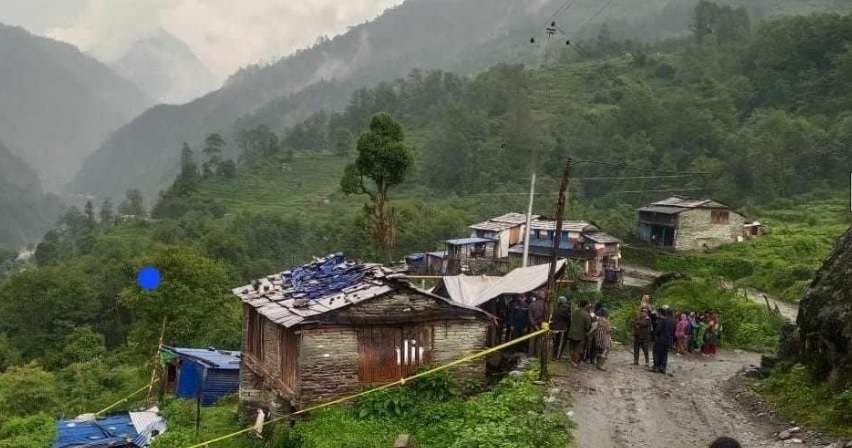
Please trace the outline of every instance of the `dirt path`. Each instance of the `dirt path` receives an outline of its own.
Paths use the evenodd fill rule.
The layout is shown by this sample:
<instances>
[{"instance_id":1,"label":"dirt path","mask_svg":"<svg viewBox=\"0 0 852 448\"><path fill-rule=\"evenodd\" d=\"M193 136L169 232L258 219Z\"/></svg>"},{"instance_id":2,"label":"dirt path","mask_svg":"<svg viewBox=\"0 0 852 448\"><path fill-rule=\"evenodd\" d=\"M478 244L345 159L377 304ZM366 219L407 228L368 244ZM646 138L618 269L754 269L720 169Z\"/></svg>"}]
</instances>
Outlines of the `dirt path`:
<instances>
[{"instance_id":1,"label":"dirt path","mask_svg":"<svg viewBox=\"0 0 852 448\"><path fill-rule=\"evenodd\" d=\"M748 298L754 302L758 303L765 306L767 300L770 302L770 306L779 310L781 315L786 319L795 323L798 315L798 305L786 302L776 299L765 293L752 288L746 288L745 293ZM767 299L763 299L765 295Z\"/></svg>"},{"instance_id":2,"label":"dirt path","mask_svg":"<svg viewBox=\"0 0 852 448\"><path fill-rule=\"evenodd\" d=\"M707 447L714 438L725 435L735 437L746 447L767 447L786 446L776 439L773 434L779 429L768 422L759 420L746 410L727 392L730 379L744 368L759 363L759 354L723 351L710 361L698 356L679 357L672 356L669 361L671 376L648 372L645 366L632 366L632 353L619 349L611 353L606 373L599 371L586 364L577 369L564 369L553 379L556 386L571 393L573 418L578 425L576 433L578 448L690 447Z\"/></svg>"}]
</instances>

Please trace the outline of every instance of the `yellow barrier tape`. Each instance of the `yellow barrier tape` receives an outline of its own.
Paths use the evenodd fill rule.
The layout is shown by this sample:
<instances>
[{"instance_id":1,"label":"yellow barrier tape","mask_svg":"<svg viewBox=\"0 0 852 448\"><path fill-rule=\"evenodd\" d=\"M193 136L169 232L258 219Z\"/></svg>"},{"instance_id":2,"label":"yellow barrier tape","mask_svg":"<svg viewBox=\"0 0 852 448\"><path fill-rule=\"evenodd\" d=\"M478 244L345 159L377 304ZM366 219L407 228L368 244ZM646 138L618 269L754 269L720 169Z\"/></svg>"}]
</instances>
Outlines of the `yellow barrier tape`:
<instances>
[{"instance_id":1,"label":"yellow barrier tape","mask_svg":"<svg viewBox=\"0 0 852 448\"><path fill-rule=\"evenodd\" d=\"M542 329L488 349L464 357L405 378L400 379L359 393L347 396L299 410L289 414L272 419L262 423L261 427L287 419L296 416L345 402L399 385L404 385L406 382L432 374L501 350L543 334L549 332L549 325L543 325ZM254 424L253 426L203 442L185 448L202 448L214 443L256 430Z\"/></svg>"},{"instance_id":2,"label":"yellow barrier tape","mask_svg":"<svg viewBox=\"0 0 852 448\"><path fill-rule=\"evenodd\" d=\"M134 396L144 391L153 386L160 378L155 378L153 381L128 395L127 396L99 411L94 414L95 416L100 415L109 410L127 401Z\"/></svg>"}]
</instances>

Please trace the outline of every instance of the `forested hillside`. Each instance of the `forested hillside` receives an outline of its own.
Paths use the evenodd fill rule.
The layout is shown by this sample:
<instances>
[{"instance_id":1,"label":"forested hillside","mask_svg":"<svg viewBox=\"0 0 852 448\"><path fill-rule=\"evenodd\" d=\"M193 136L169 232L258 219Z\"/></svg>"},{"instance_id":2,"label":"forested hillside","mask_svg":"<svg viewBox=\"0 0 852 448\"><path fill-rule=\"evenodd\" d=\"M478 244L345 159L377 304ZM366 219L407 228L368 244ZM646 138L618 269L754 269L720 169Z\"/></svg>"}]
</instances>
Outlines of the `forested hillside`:
<instances>
[{"instance_id":1,"label":"forested hillside","mask_svg":"<svg viewBox=\"0 0 852 448\"><path fill-rule=\"evenodd\" d=\"M321 38L312 48L297 52L270 65L248 67L233 75L222 88L186 105L155 107L112 135L85 164L74 183L77 192L116 196L128 188L136 187L151 195L168 185L168 179L174 176L177 157L174 147L184 141L197 145L209 132L220 132L227 136L235 134L245 122L264 123L276 129L294 124L320 109L338 110L346 104L346 99L355 89L406 76L413 68L449 70L461 74L470 74L500 62L535 64L542 62L541 49L529 48L530 35L540 35L542 26L562 2L547 0L527 4L508 0L408 0L400 6L389 10L373 21L353 27L346 33L331 39ZM686 35L689 31L690 14L696 1L651 0L640 3L580 0L559 17L559 24L572 38L589 35L603 22L617 24L617 38L632 38L648 41ZM746 4L760 17L773 14L849 9L849 5L830 0L819 0L803 3L796 0L766 1L758 2L730 2ZM257 111L260 115L271 110L276 111L272 117L244 116Z\"/></svg>"},{"instance_id":2,"label":"forested hillside","mask_svg":"<svg viewBox=\"0 0 852 448\"><path fill-rule=\"evenodd\" d=\"M61 210L59 199L44 193L37 174L29 165L14 154L0 141L0 251L4 249L19 250L25 245L38 242L47 230L53 225ZM0 265L6 260L0 259Z\"/></svg>"},{"instance_id":3,"label":"forested hillside","mask_svg":"<svg viewBox=\"0 0 852 448\"><path fill-rule=\"evenodd\" d=\"M654 44L623 39L620 24L604 27L569 44L553 41L546 65L496 64L476 73L416 69L399 62L397 78L366 88L357 77L317 84L254 110L271 90L286 91L283 72L272 75L274 66L251 70L231 80L225 88L186 106L158 106L114 135L106 146L129 151L113 159L91 159L87 174L95 183L113 175L110 185L168 185L154 202L131 188L122 200L69 209L36 249L34 260L0 282L0 446L26 446L24 436L43 432L19 428L52 428L51 416L95 411L149 381L147 365L166 320L165 343L180 346L239 348L242 310L228 288L336 250L364 260L380 260L384 254L370 231L370 209L351 184L356 149L375 113L386 112L402 125L392 133L412 159L388 194L396 225L393 258L415 251L441 249L441 240L467 234L467 225L496 214L525 209L530 169L540 174L534 212L552 215L556 177L568 156L576 159L567 216L593 220L605 230L632 243L636 205L675 193L715 196L749 214L763 210L776 235L710 254L742 257L731 265L754 265L753 279L792 294L825 250L830 234L850 222L845 205L852 154L852 15L826 14L756 20L745 11L704 2L692 13L691 32ZM724 305L729 329L745 314L752 321L729 340L770 350L778 322L754 322L753 306L742 308L725 292L714 289L715 271L705 279L678 282L668 298L688 307ZM160 268L164 283L154 291L144 291L133 282L137 271L148 264ZM236 428L232 410L218 410L227 416L204 430L226 433ZM235 438L232 447L258 446L264 443ZM213 134L239 118L241 130ZM368 439L376 433L361 430L347 434ZM334 428L334 414L316 420ZM321 57L312 49L291 58ZM535 61L542 62L541 47L532 47ZM183 445L194 438L188 430L181 433ZM697 301L695 296L706 292L712 301ZM517 48L530 48L527 34ZM262 91L262 79L277 87Z\"/></svg>"},{"instance_id":4,"label":"forested hillside","mask_svg":"<svg viewBox=\"0 0 852 448\"><path fill-rule=\"evenodd\" d=\"M70 45L30 34L23 29L0 24L0 136L16 154L34 168L50 189L55 190L73 177L85 157L91 154L109 133L126 123L151 104L151 100L130 82L117 75L104 65Z\"/></svg>"}]
</instances>

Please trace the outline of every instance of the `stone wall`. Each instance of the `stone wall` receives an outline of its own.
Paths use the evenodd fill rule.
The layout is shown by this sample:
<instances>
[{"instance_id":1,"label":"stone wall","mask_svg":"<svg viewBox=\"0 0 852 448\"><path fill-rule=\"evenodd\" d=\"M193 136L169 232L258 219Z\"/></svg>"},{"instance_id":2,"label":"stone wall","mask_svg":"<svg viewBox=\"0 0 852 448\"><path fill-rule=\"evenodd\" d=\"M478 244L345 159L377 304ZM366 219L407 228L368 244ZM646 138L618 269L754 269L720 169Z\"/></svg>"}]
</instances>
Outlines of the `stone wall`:
<instances>
[{"instance_id":1,"label":"stone wall","mask_svg":"<svg viewBox=\"0 0 852 448\"><path fill-rule=\"evenodd\" d=\"M467 309L452 305L444 300L406 288L389 293L384 296L372 299L322 316L323 320L329 323L364 325L379 325L402 324L460 318L465 317L485 319L485 315L479 311Z\"/></svg>"},{"instance_id":2,"label":"stone wall","mask_svg":"<svg viewBox=\"0 0 852 448\"><path fill-rule=\"evenodd\" d=\"M433 331L433 349L432 358L434 363L442 364L485 349L489 322L477 320L475 321L458 321L444 322L435 324ZM486 374L485 358L483 357L470 362L452 368L453 376L460 382L484 382Z\"/></svg>"},{"instance_id":3,"label":"stone wall","mask_svg":"<svg viewBox=\"0 0 852 448\"><path fill-rule=\"evenodd\" d=\"M299 394L298 403L299 407L331 399L360 390L362 386L358 379L359 358L358 343L356 331L351 327L338 327L326 328L321 327L313 329L305 329L302 333L302 342L299 354Z\"/></svg>"},{"instance_id":4,"label":"stone wall","mask_svg":"<svg viewBox=\"0 0 852 448\"><path fill-rule=\"evenodd\" d=\"M741 235L744 222L743 216L733 211L729 211L729 224L713 224L711 217L711 209L693 209L682 212L678 215L678 224L675 239L675 250L700 250L706 247L714 248L724 244L732 243L737 241L737 237Z\"/></svg>"}]
</instances>

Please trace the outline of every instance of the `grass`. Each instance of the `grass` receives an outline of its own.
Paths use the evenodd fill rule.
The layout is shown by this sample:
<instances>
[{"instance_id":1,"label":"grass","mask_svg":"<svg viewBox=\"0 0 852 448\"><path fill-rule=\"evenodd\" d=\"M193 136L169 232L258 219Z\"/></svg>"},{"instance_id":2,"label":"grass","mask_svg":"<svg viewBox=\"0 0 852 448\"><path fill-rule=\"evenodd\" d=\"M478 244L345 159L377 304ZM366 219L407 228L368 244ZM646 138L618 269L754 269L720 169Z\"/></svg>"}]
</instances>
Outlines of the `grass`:
<instances>
[{"instance_id":1,"label":"grass","mask_svg":"<svg viewBox=\"0 0 852 448\"><path fill-rule=\"evenodd\" d=\"M348 406L336 406L314 413L291 428L279 424L267 434L265 444L248 436L239 436L217 445L229 448L255 448L266 447L287 448L388 448L400 433L409 433L420 446L456 448L471 448L485 446L503 448L566 447L571 440L571 423L563 413L545 409L543 386L533 384L539 371L534 367L520 375L506 377L490 390L468 397L462 396L448 375L438 375L427 381L417 381L405 387L376 393ZM163 407L170 422L170 430L152 448L172 447L206 440L243 428L237 421L233 399L203 410L202 428L198 438L194 434L194 402L172 400Z\"/></svg>"},{"instance_id":2,"label":"grass","mask_svg":"<svg viewBox=\"0 0 852 448\"><path fill-rule=\"evenodd\" d=\"M769 226L770 234L746 242L726 245L708 252L674 253L636 247L625 248L625 257L630 261L646 265L658 270L680 272L691 276L722 277L741 287L749 287L764 291L782 300L796 303L805 290L824 259L830 252L836 240L850 225L847 198L834 194L822 195L815 194L794 200L780 200L766 207L747 211L748 217L755 217Z\"/></svg>"},{"instance_id":3,"label":"grass","mask_svg":"<svg viewBox=\"0 0 852 448\"><path fill-rule=\"evenodd\" d=\"M775 408L786 417L811 430L821 431L837 437L852 437L852 389L839 393L832 392L825 383L815 381L808 369L800 364L791 366L779 367L774 370L769 378L756 384L755 389Z\"/></svg>"},{"instance_id":4,"label":"grass","mask_svg":"<svg viewBox=\"0 0 852 448\"><path fill-rule=\"evenodd\" d=\"M769 316L764 307L731 292L722 290L711 281L698 279L673 281L653 293L655 304L661 306L665 304L677 311L697 311L714 310L719 312L722 324L722 347L748 350L763 353L770 353L777 350L780 330L784 322L776 316ZM616 327L615 338L624 343L632 340L632 323L638 313L638 296L628 300L603 299L610 311L610 319Z\"/></svg>"}]
</instances>

